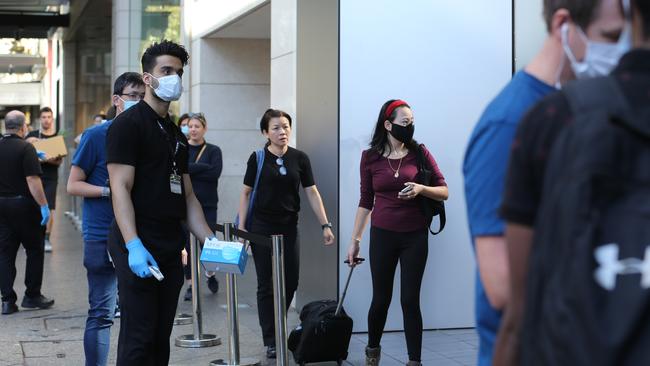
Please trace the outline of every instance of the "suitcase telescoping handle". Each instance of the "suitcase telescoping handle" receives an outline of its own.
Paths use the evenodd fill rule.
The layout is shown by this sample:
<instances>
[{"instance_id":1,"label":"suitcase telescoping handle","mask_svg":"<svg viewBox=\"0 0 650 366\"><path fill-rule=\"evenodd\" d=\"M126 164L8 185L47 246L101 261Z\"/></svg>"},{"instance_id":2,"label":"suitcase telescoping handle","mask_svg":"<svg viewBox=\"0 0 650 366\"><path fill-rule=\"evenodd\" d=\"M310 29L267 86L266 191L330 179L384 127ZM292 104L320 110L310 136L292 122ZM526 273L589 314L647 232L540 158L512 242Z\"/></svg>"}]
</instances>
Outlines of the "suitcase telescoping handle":
<instances>
[{"instance_id":1,"label":"suitcase telescoping handle","mask_svg":"<svg viewBox=\"0 0 650 366\"><path fill-rule=\"evenodd\" d=\"M341 310L343 301L344 301L348 288L350 282L351 276L356 265L360 264L361 263L366 260L364 258L356 257L358 258L354 258L354 262L355 266L350 266L350 269L343 292L339 299L335 313L335 316L338 316ZM349 260L345 260L344 262L345 264L349 264Z\"/></svg>"}]
</instances>

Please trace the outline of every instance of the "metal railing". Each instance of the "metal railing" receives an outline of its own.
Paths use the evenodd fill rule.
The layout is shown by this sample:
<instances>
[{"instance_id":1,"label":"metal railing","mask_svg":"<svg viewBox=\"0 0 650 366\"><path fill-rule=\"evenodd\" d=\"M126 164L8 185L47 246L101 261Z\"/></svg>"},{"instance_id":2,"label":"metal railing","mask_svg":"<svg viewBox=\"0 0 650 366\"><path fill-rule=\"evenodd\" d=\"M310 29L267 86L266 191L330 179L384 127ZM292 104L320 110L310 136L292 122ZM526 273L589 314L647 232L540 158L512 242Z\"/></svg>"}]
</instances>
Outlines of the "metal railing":
<instances>
[{"instance_id":1,"label":"metal railing","mask_svg":"<svg viewBox=\"0 0 650 366\"><path fill-rule=\"evenodd\" d=\"M200 291L199 271L200 265L200 245L198 240L191 233L190 237L191 261L191 275L192 295L193 315L192 313L193 333L179 336L175 339L175 345L179 347L192 348L201 348L215 346L221 344L221 339L213 334L207 334L203 333L201 302L199 295Z\"/></svg>"}]
</instances>

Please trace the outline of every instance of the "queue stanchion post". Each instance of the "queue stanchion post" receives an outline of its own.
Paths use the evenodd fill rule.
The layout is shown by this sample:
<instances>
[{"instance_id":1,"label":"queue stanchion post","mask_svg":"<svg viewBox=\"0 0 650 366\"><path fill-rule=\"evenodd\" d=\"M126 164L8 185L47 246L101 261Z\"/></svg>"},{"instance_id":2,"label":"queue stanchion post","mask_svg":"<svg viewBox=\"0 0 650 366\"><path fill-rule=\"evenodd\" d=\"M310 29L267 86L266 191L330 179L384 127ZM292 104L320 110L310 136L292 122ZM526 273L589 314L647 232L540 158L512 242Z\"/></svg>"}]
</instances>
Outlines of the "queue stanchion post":
<instances>
[{"instance_id":1,"label":"queue stanchion post","mask_svg":"<svg viewBox=\"0 0 650 366\"><path fill-rule=\"evenodd\" d=\"M287 332L287 321L286 308L285 287L284 264L284 239L282 235L272 235L272 270L273 278L274 300L276 351L276 364L279 366L287 366L289 359L288 355Z\"/></svg>"},{"instance_id":2,"label":"queue stanchion post","mask_svg":"<svg viewBox=\"0 0 650 366\"><path fill-rule=\"evenodd\" d=\"M223 365L234 366L256 366L260 365L260 361L252 358L240 358L239 328L238 307L237 282L237 278L235 274L226 272L227 309L228 307L228 332L229 360L221 359L210 362L211 366ZM224 226L224 237L226 241L234 241L233 231L234 225L227 222Z\"/></svg>"},{"instance_id":3,"label":"queue stanchion post","mask_svg":"<svg viewBox=\"0 0 650 366\"><path fill-rule=\"evenodd\" d=\"M176 338L175 345L179 347L190 348L201 348L215 346L221 344L221 339L213 334L203 334L200 296L200 283L199 279L200 275L199 271L200 265L200 250L198 241L191 233L190 237L191 261L192 304L193 308L192 320L193 318L193 334L186 335L182 335Z\"/></svg>"}]
</instances>

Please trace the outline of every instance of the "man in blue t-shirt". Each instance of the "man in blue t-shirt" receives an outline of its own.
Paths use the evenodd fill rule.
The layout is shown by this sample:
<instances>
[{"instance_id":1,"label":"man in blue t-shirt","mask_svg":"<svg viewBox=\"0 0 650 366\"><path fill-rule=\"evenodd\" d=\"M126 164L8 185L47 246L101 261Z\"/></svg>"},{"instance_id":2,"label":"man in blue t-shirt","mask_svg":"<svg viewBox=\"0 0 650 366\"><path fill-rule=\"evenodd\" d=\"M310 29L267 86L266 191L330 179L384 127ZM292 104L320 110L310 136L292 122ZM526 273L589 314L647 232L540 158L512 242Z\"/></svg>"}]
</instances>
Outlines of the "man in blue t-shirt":
<instances>
[{"instance_id":1,"label":"man in blue t-shirt","mask_svg":"<svg viewBox=\"0 0 650 366\"><path fill-rule=\"evenodd\" d=\"M115 270L107 249L108 232L114 217L110 198L109 177L106 165L106 136L111 120L94 126L84 131L80 143L74 156L67 186L67 193L84 197L83 208L84 265L86 269L89 289L89 308L84 337L84 351L87 365L107 365L110 339L110 330L113 320L117 291L117 283ZM139 73L128 72L119 76L115 81L112 102L117 115L144 98L145 86Z\"/></svg>"},{"instance_id":2,"label":"man in blue t-shirt","mask_svg":"<svg viewBox=\"0 0 650 366\"><path fill-rule=\"evenodd\" d=\"M518 72L506 86L486 108L473 131L466 151L463 169L465 180L465 191L469 225L477 262L475 305L476 324L480 342L478 360L478 366L491 365L496 338L501 320L501 312L510 298L510 272L518 269L508 266L508 249L504 237L504 222L498 213L501 204L505 177L510 151L518 124L525 112L543 97L556 89L554 87L576 77L566 54L568 48L578 61L582 62L586 57L585 47L578 49L577 42L584 35L588 40L592 36L586 30L581 36L581 29L587 30L589 25L594 19L599 0L584 1L572 0L544 0L544 14L549 34L538 54L523 70Z\"/></svg>"}]
</instances>

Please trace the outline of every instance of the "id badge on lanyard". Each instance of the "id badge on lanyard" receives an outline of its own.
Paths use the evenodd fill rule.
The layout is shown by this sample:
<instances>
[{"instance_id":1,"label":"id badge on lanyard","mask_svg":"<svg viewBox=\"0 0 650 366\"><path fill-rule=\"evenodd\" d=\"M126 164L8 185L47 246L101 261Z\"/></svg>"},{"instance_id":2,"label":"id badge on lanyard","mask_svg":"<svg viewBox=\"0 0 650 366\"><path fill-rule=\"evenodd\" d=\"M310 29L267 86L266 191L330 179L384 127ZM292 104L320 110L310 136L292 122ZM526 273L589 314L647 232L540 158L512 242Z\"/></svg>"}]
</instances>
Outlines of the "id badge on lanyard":
<instances>
[{"instance_id":1,"label":"id badge on lanyard","mask_svg":"<svg viewBox=\"0 0 650 366\"><path fill-rule=\"evenodd\" d=\"M179 146L180 143L176 139L176 145L173 151L170 150L172 162L172 172L169 179L171 193L181 195L182 193L181 176L177 172L176 160L175 159L178 152ZM158 120L158 124L161 130L166 137L169 138L169 136L162 126Z\"/></svg>"},{"instance_id":2,"label":"id badge on lanyard","mask_svg":"<svg viewBox=\"0 0 650 366\"><path fill-rule=\"evenodd\" d=\"M182 194L181 181L181 176L176 173L176 171L174 171L170 176L170 189L172 193L177 194Z\"/></svg>"}]
</instances>

